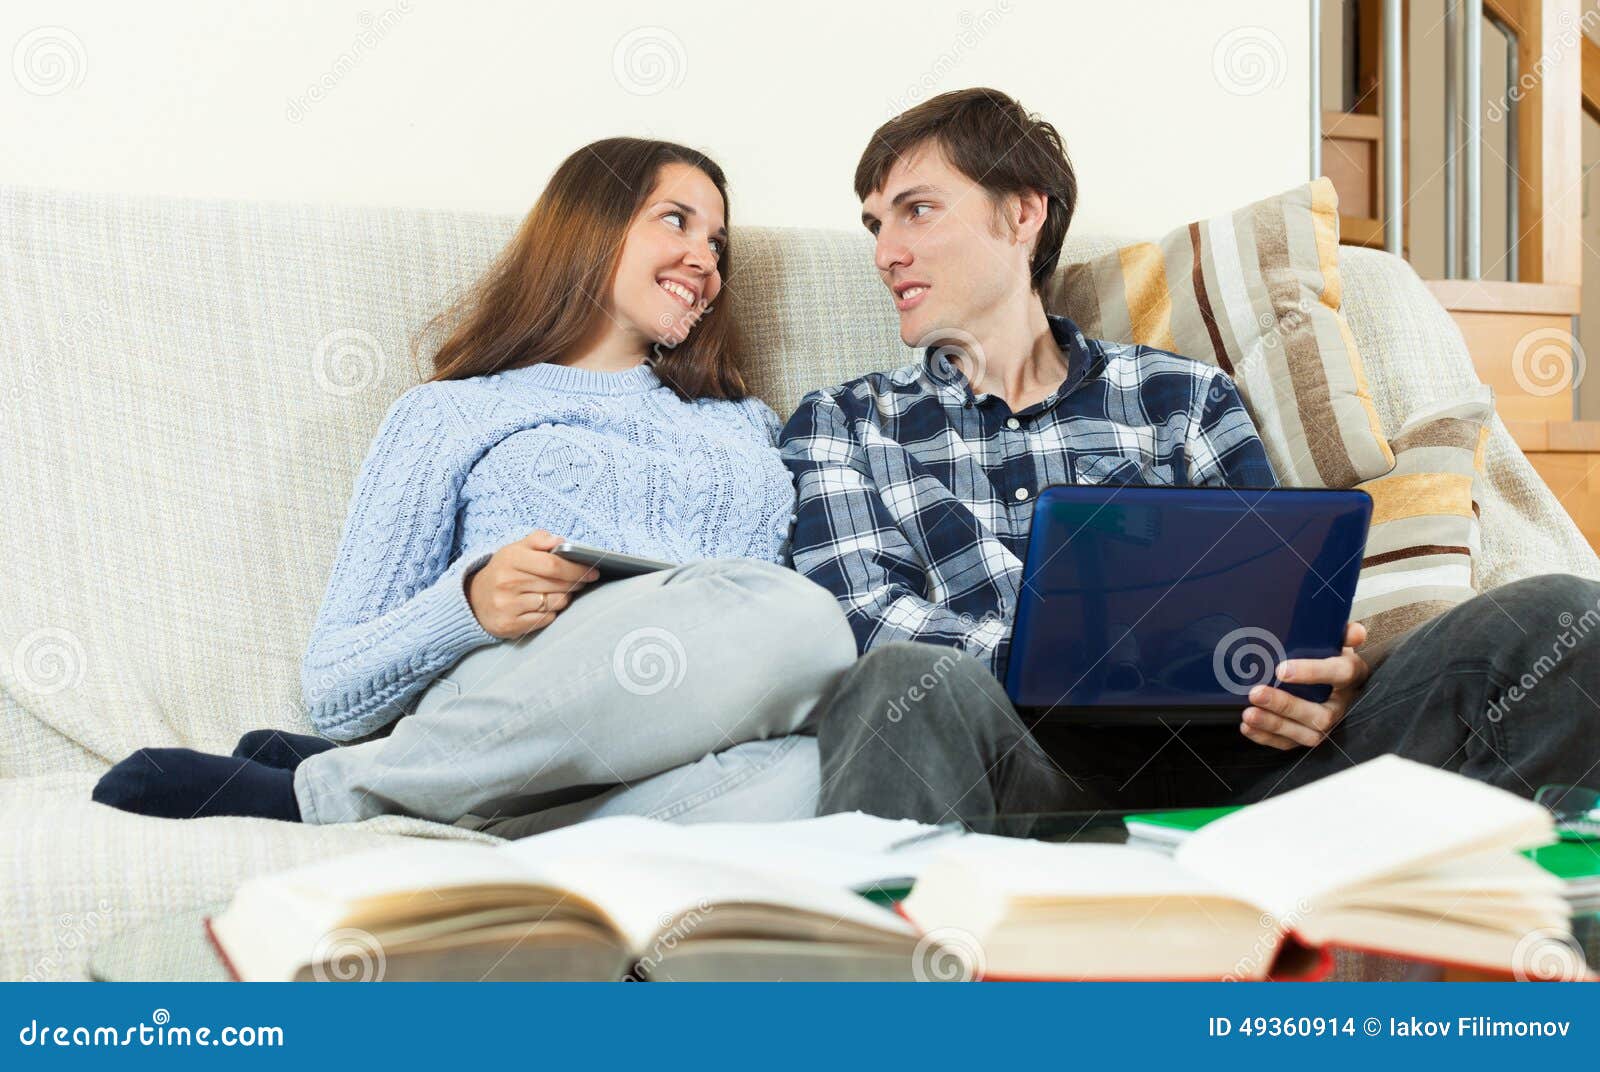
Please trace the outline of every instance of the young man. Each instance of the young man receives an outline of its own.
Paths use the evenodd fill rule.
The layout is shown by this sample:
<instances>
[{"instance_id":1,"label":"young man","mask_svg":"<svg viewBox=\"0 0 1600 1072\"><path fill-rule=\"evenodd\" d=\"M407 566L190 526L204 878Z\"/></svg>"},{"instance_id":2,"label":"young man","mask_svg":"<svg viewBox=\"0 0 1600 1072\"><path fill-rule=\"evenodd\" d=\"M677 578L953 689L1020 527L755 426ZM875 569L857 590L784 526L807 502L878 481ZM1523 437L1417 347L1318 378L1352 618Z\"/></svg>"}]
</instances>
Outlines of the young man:
<instances>
[{"instance_id":1,"label":"young man","mask_svg":"<svg viewBox=\"0 0 1600 1072\"><path fill-rule=\"evenodd\" d=\"M1167 724L1121 727L1064 727L1019 716L1001 686L1034 495L1047 484L1091 482L1263 487L1277 484L1258 435L1230 378L1215 367L1150 348L1087 339L1068 318L1046 315L1040 295L1055 267L1076 201L1075 177L1056 130L996 90L972 89L941 95L884 124L874 135L855 172L863 223L876 239L875 263L898 311L903 342L924 349L917 363L809 394L783 430L782 453L796 476L799 500L792 542L794 565L841 600L863 655L819 707L824 812L854 809L933 822L1010 812L1244 803L1296 786L1382 753L1396 752L1531 796L1541 784L1589 779L1600 756L1600 629L1585 637L1515 704L1502 703L1502 692L1549 654L1558 618L1600 608L1600 584L1564 574L1530 578L1478 597L1411 633L1377 669L1357 654L1366 630L1352 622L1339 657L1283 663L1280 680L1332 685L1328 701L1314 704L1267 685L1253 688L1237 726Z\"/></svg>"}]
</instances>

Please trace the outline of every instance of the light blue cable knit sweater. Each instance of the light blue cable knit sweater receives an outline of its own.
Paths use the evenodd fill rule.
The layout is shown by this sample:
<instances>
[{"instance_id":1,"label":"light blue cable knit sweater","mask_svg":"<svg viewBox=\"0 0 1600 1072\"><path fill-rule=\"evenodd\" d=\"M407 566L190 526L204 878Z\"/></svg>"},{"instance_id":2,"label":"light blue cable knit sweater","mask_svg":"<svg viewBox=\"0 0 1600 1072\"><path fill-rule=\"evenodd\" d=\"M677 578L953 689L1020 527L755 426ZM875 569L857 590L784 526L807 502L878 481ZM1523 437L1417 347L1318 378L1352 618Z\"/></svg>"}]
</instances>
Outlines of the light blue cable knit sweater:
<instances>
[{"instance_id":1,"label":"light blue cable knit sweater","mask_svg":"<svg viewBox=\"0 0 1600 1072\"><path fill-rule=\"evenodd\" d=\"M409 711L428 684L472 649L500 641L481 627L467 602L464 578L500 548L540 529L596 547L678 562L723 557L783 562L794 500L791 478L774 445L781 423L761 401L680 400L646 364L617 374L540 364L467 379L426 383L410 389L391 406L359 472L331 577L302 664L302 692L312 723L336 741L360 738Z\"/></svg>"}]
</instances>

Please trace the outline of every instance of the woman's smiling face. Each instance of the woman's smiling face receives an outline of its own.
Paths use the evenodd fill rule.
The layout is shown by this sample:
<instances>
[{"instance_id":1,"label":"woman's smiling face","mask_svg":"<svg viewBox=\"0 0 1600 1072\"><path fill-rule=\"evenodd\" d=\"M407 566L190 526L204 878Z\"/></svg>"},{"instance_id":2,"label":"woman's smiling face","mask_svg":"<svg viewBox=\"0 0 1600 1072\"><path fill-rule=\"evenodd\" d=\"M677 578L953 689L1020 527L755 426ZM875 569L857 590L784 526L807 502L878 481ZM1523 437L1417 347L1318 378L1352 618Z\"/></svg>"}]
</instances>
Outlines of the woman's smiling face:
<instances>
[{"instance_id":1,"label":"woman's smiling face","mask_svg":"<svg viewBox=\"0 0 1600 1072\"><path fill-rule=\"evenodd\" d=\"M616 325L652 345L676 346L683 341L721 290L720 258L727 243L724 200L711 179L695 166L676 162L663 165L642 209L628 229L613 285L612 304Z\"/></svg>"}]
</instances>

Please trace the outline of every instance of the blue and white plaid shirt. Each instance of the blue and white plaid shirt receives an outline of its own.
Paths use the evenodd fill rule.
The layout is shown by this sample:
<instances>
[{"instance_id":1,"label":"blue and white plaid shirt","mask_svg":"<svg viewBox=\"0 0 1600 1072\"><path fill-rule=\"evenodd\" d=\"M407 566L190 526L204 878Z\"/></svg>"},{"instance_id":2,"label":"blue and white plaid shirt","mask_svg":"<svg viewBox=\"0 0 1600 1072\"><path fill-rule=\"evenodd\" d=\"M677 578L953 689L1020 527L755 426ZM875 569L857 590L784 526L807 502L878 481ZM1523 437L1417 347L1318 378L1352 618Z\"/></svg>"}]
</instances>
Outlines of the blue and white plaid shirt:
<instances>
[{"instance_id":1,"label":"blue and white plaid shirt","mask_svg":"<svg viewBox=\"0 0 1600 1072\"><path fill-rule=\"evenodd\" d=\"M974 395L965 377L937 350L926 351L921 362L807 394L781 433L781 454L796 477L798 500L790 547L795 568L834 593L847 613L862 652L893 641L920 641L963 647L1003 678L1034 498L1047 485L1066 483L1255 487L1277 486L1276 477L1232 379L1215 366L1145 346L1087 339L1070 319L1051 316L1050 327L1069 364L1063 385L1043 400L1015 413L995 394Z\"/></svg>"}]
</instances>

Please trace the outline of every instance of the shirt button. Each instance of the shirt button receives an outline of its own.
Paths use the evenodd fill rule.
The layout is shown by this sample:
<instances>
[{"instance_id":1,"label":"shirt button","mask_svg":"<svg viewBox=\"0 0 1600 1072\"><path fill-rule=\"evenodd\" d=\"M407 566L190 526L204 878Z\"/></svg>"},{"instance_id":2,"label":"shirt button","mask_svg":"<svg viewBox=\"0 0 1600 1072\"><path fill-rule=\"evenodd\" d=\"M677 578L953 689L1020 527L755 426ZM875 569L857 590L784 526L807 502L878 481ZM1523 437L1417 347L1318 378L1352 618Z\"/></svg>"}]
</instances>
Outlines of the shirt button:
<instances>
[{"instance_id":1,"label":"shirt button","mask_svg":"<svg viewBox=\"0 0 1600 1072\"><path fill-rule=\"evenodd\" d=\"M1018 501L1024 501L1028 499L1029 495L1029 490L1023 487L1016 488L1015 496Z\"/></svg>"},{"instance_id":2,"label":"shirt button","mask_svg":"<svg viewBox=\"0 0 1600 1072\"><path fill-rule=\"evenodd\" d=\"M1011 417L1005 423L1007 428L1014 430L1020 428L1020 421L1014 417Z\"/></svg>"}]
</instances>

